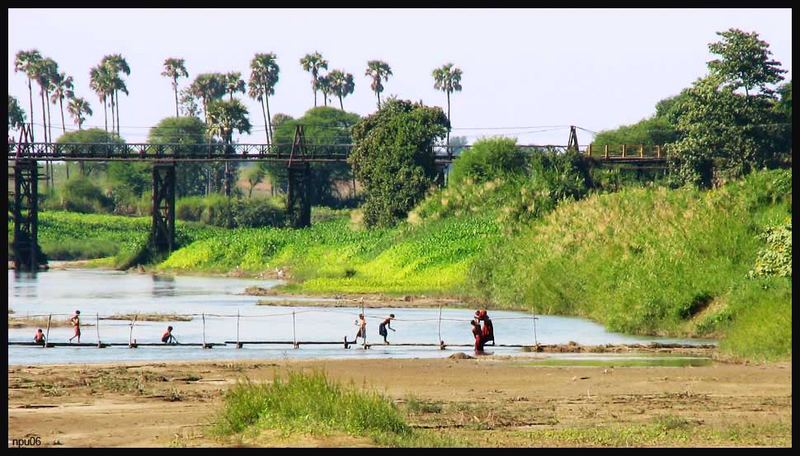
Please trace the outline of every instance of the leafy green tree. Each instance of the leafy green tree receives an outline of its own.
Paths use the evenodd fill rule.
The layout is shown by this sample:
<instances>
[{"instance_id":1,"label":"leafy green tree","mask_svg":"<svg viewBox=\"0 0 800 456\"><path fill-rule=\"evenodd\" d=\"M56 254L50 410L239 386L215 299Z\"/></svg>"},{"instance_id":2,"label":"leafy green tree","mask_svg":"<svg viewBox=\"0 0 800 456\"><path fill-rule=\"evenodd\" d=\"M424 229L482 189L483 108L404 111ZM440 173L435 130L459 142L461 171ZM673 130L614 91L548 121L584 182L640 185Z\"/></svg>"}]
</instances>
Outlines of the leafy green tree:
<instances>
[{"instance_id":1,"label":"leafy green tree","mask_svg":"<svg viewBox=\"0 0 800 456\"><path fill-rule=\"evenodd\" d=\"M207 126L209 134L217 137L224 143L229 145L233 143L233 135L236 130L240 133L250 132L251 128L246 107L237 99L228 101L216 100L211 102L208 107L208 117ZM236 171L238 167L235 163L224 161L224 190L226 196L231 196L235 181Z\"/></svg>"},{"instance_id":2,"label":"leafy green tree","mask_svg":"<svg viewBox=\"0 0 800 456\"><path fill-rule=\"evenodd\" d=\"M328 69L328 61L324 59L320 53L315 51L315 52L306 55L300 59L300 63L304 71L309 71L312 75L312 87L314 94L314 106L317 107L317 101L318 79L320 69Z\"/></svg>"},{"instance_id":3,"label":"leafy green tree","mask_svg":"<svg viewBox=\"0 0 800 456\"><path fill-rule=\"evenodd\" d=\"M42 57L38 50L33 49L28 51L18 51L15 57L15 72L21 71L25 73L28 79L30 118L30 132L33 137L33 119L34 115L32 97L32 81L36 73L35 69Z\"/></svg>"},{"instance_id":4,"label":"leafy green tree","mask_svg":"<svg viewBox=\"0 0 800 456\"><path fill-rule=\"evenodd\" d=\"M449 128L449 122L441 108L389 98L377 112L361 120L353 129L354 149L348 159L358 180L363 184L366 190L366 198L363 206L365 226L390 226L405 216L424 195L434 183L437 173L433 148L434 143L445 136Z\"/></svg>"},{"instance_id":5,"label":"leafy green tree","mask_svg":"<svg viewBox=\"0 0 800 456\"><path fill-rule=\"evenodd\" d=\"M176 117L179 117L178 82L178 77L190 77L185 66L185 59L175 58L168 58L163 62L164 70L161 74L162 76L169 77L172 81L172 85L174 93L175 99Z\"/></svg>"},{"instance_id":6,"label":"leafy green tree","mask_svg":"<svg viewBox=\"0 0 800 456\"><path fill-rule=\"evenodd\" d=\"M340 104L340 108L343 112L343 98L354 92L354 79L352 74L344 72L340 70L333 70L328 75L330 82L331 92L339 98Z\"/></svg>"},{"instance_id":7,"label":"leafy green tree","mask_svg":"<svg viewBox=\"0 0 800 456\"><path fill-rule=\"evenodd\" d=\"M433 70L432 75L434 79L434 88L445 92L447 96L447 113L448 123L450 123L451 116L450 113L450 94L453 92L457 92L462 90L461 81L462 71L451 63L447 63L441 67ZM447 143L449 146L449 130L447 133Z\"/></svg>"},{"instance_id":8,"label":"leafy green tree","mask_svg":"<svg viewBox=\"0 0 800 456\"><path fill-rule=\"evenodd\" d=\"M329 107L317 107L309 110L301 117L295 120L288 119L276 127L275 137L279 151L283 154L289 154L297 125L303 125L305 142L309 147L307 153L322 154L342 153L342 149L334 147L321 147L317 145L352 144L351 128L361 119L358 114L346 112ZM335 206L344 199L338 190L337 182L345 182L353 178L350 167L343 163L312 163L311 190L310 198L312 205L322 205ZM260 165L276 184L282 188L287 188L286 164L263 162Z\"/></svg>"},{"instance_id":9,"label":"leafy green tree","mask_svg":"<svg viewBox=\"0 0 800 456\"><path fill-rule=\"evenodd\" d=\"M249 95L260 102L262 106L262 113L264 117L266 138L268 144L272 144L272 132L271 117L269 107L269 96L275 93L274 89L279 79L279 75L280 69L276 61L276 55L273 53L264 54L259 52L251 61L250 65L251 69L251 74L249 82Z\"/></svg>"},{"instance_id":10,"label":"leafy green tree","mask_svg":"<svg viewBox=\"0 0 800 456\"><path fill-rule=\"evenodd\" d=\"M148 140L149 144L180 144L191 145L207 143L206 126L202 120L196 117L182 116L184 117L169 117L163 119L149 131ZM176 167L176 193L178 197L203 195L207 190L209 176L222 170L223 166L219 163L187 162L177 162ZM192 148L187 147L175 149L178 154L184 154L205 156L207 152L205 148Z\"/></svg>"},{"instance_id":11,"label":"leafy green tree","mask_svg":"<svg viewBox=\"0 0 800 456\"><path fill-rule=\"evenodd\" d=\"M98 128L92 128L90 129L82 130L65 133L58 138L57 142L61 144L101 144L112 143L123 144L124 142L120 137L114 134ZM81 176L90 176L92 173L97 174L106 170L106 164L102 162L88 162L80 161ZM92 152L101 155L106 153L105 149L101 146L95 146Z\"/></svg>"},{"instance_id":12,"label":"leafy green tree","mask_svg":"<svg viewBox=\"0 0 800 456\"><path fill-rule=\"evenodd\" d=\"M512 138L497 137L495 138L484 138L477 141L470 148L465 150L453 163L453 167L450 176L450 185L458 185L469 179L476 183L480 183L499 178L504 178L510 175L521 175L525 173L526 160L525 155L516 145L516 139Z\"/></svg>"},{"instance_id":13,"label":"leafy green tree","mask_svg":"<svg viewBox=\"0 0 800 456\"><path fill-rule=\"evenodd\" d=\"M747 174L753 170L773 165L785 144L786 126L781 124L782 116L774 109L779 100L769 85L780 82L783 78L779 62L770 59L768 44L760 40L755 32L748 34L736 29L718 33L724 40L709 45L710 51L722 57L708 62L710 75L695 82L687 92L677 124L681 139L671 145L672 160L670 165L675 181L680 184L688 183L705 187ZM744 94L739 93L738 89L744 89Z\"/></svg>"},{"instance_id":14,"label":"leafy green tree","mask_svg":"<svg viewBox=\"0 0 800 456\"><path fill-rule=\"evenodd\" d=\"M384 91L384 87L381 81L388 81L388 77L392 75L391 67L385 62L378 60L372 60L367 63L365 75L371 77L372 79L371 89L375 92L378 102L378 110L381 106L380 94Z\"/></svg>"},{"instance_id":15,"label":"leafy green tree","mask_svg":"<svg viewBox=\"0 0 800 456\"><path fill-rule=\"evenodd\" d=\"M252 193L255 186L262 182L266 174L266 172L261 167L256 164L256 165L249 167L246 172L245 175L249 185L248 193L248 197L252 199Z\"/></svg>"},{"instance_id":16,"label":"leafy green tree","mask_svg":"<svg viewBox=\"0 0 800 456\"><path fill-rule=\"evenodd\" d=\"M24 126L26 116L24 110L20 106L18 100L9 94L8 99L8 128L11 130L16 130Z\"/></svg>"},{"instance_id":17,"label":"leafy green tree","mask_svg":"<svg viewBox=\"0 0 800 456\"><path fill-rule=\"evenodd\" d=\"M190 87L186 87L180 91L179 104L179 110L184 116L191 117L199 117L200 111L196 98L193 94Z\"/></svg>"},{"instance_id":18,"label":"leafy green tree","mask_svg":"<svg viewBox=\"0 0 800 456\"><path fill-rule=\"evenodd\" d=\"M709 51L721 57L707 63L711 74L721 79L723 84L735 90L743 88L748 98L753 89L761 93L769 95L772 91L767 85L778 83L784 79L782 75L788 71L780 68L780 62L770 59L772 53L767 42L760 40L756 32L747 33L738 29L732 28L723 32L716 32L723 40L708 44Z\"/></svg>"}]
</instances>

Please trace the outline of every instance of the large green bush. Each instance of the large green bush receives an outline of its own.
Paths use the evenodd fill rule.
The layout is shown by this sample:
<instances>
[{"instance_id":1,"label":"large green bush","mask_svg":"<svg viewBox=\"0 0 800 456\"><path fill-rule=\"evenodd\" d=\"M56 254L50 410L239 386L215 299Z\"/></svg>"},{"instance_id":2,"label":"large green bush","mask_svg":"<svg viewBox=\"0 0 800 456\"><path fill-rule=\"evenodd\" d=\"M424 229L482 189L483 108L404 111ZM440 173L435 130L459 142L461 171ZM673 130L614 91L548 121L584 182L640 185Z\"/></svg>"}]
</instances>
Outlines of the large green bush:
<instances>
[{"instance_id":1,"label":"large green bush","mask_svg":"<svg viewBox=\"0 0 800 456\"><path fill-rule=\"evenodd\" d=\"M454 186L459 185L467 179L477 183L482 183L487 181L525 173L526 160L524 154L516 145L516 139L510 138L498 137L477 140L470 148L464 150L461 154L453 163L448 185Z\"/></svg>"},{"instance_id":2,"label":"large green bush","mask_svg":"<svg viewBox=\"0 0 800 456\"><path fill-rule=\"evenodd\" d=\"M421 200L435 181L437 173L432 146L438 140L444 138L450 123L441 108L389 98L379 111L361 120L353 129L354 148L349 159L357 178L365 186L367 194L363 205L364 223L368 226L389 226L406 217L407 213Z\"/></svg>"},{"instance_id":3,"label":"large green bush","mask_svg":"<svg viewBox=\"0 0 800 456\"><path fill-rule=\"evenodd\" d=\"M114 206L113 200L105 195L100 187L91 182L88 178L82 177L76 177L69 180L63 187L60 205L64 210L76 212L87 213L103 212L108 213L112 211Z\"/></svg>"}]
</instances>

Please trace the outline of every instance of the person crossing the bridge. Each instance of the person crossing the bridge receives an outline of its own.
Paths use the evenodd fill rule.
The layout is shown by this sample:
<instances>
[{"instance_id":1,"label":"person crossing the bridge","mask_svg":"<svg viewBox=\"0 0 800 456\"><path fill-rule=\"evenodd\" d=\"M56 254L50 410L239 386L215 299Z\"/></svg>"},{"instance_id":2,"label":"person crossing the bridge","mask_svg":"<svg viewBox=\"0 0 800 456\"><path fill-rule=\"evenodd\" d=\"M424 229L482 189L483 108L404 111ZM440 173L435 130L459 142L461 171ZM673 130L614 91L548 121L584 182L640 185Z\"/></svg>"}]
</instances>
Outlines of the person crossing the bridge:
<instances>
[{"instance_id":1,"label":"person crossing the bridge","mask_svg":"<svg viewBox=\"0 0 800 456\"><path fill-rule=\"evenodd\" d=\"M348 342L345 335L345 347L347 348L349 344L357 344L359 337L363 338L366 343L366 322L365 317L363 313L358 315L358 319L354 321L354 325L358 326L358 330L355 336L355 338L352 342Z\"/></svg>"},{"instance_id":2,"label":"person crossing the bridge","mask_svg":"<svg viewBox=\"0 0 800 456\"><path fill-rule=\"evenodd\" d=\"M385 344L389 345L387 338L388 333L387 330L388 329L392 330L394 333L395 329L390 327L390 322L395 318L395 314L390 314L387 318L382 321L379 326L379 333L383 338Z\"/></svg>"},{"instance_id":3,"label":"person crossing the bridge","mask_svg":"<svg viewBox=\"0 0 800 456\"><path fill-rule=\"evenodd\" d=\"M168 326L166 331L163 334L161 339L163 343L168 344L176 344L178 343L177 339L173 336L172 332L173 328L172 326Z\"/></svg>"},{"instance_id":4,"label":"person crossing the bridge","mask_svg":"<svg viewBox=\"0 0 800 456\"><path fill-rule=\"evenodd\" d=\"M34 343L42 345L46 344L45 343L45 336L41 328L39 328L35 334L34 339Z\"/></svg>"},{"instance_id":5,"label":"person crossing the bridge","mask_svg":"<svg viewBox=\"0 0 800 456\"><path fill-rule=\"evenodd\" d=\"M73 337L69 339L69 343L72 343L72 340L77 337L78 343L80 345L81 330L80 332L80 311L76 310L74 315L70 318L69 322L73 325L74 329L74 333Z\"/></svg>"},{"instance_id":6,"label":"person crossing the bridge","mask_svg":"<svg viewBox=\"0 0 800 456\"><path fill-rule=\"evenodd\" d=\"M482 321L482 339L484 345L491 340L493 347L495 344L493 332L493 325L491 320L488 315L486 310L480 309L475 313L477 320Z\"/></svg>"}]
</instances>

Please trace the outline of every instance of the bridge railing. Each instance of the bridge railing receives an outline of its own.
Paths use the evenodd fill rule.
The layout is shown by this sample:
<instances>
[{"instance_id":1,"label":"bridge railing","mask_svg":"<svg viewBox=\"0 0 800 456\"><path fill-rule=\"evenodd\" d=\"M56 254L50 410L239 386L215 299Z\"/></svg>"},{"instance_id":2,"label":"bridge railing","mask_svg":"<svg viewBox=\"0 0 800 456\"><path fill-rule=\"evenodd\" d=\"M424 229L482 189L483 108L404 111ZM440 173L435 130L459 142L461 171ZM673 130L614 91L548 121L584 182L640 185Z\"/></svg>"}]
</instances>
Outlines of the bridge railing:
<instances>
[{"instance_id":1,"label":"bridge railing","mask_svg":"<svg viewBox=\"0 0 800 456\"><path fill-rule=\"evenodd\" d=\"M665 159L667 156L667 149L664 145L642 144L617 144L611 145L607 144L603 145L589 144L584 153L588 156L600 159Z\"/></svg>"}]
</instances>

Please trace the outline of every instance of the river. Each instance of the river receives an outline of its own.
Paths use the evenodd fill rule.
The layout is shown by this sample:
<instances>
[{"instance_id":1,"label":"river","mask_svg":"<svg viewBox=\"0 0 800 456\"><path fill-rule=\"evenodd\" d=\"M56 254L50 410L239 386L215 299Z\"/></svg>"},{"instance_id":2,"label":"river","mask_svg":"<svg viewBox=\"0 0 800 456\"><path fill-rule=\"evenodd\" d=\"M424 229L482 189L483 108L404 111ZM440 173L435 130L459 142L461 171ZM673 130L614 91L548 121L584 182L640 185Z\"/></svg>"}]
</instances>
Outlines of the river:
<instances>
[{"instance_id":1,"label":"river","mask_svg":"<svg viewBox=\"0 0 800 456\"><path fill-rule=\"evenodd\" d=\"M221 343L237 340L237 322L240 340L320 341L341 342L346 335L351 341L357 331L354 321L361 310L357 307L319 307L325 299L294 296L273 296L268 299L296 302L296 306L257 306L258 301L266 298L242 294L248 286L273 287L281 282L276 280L183 276L165 276L90 269L48 270L34 275L8 271L8 287L9 319L52 315L53 319L66 320L77 309L81 310L82 331L81 342L95 344L101 342L127 344L131 338L140 343L157 343L168 325L174 326L173 333L180 343ZM268 359L347 358L405 358L446 357L457 351L471 352L468 347L453 347L441 351L437 347L373 346L368 350L358 347L344 349L343 345L302 345L296 350L290 345L245 345L240 349L230 344L207 349L198 346L126 347L103 348L58 346L49 348L9 345L8 365L55 363L97 363L127 361ZM538 315L534 323L531 313L491 310L489 314L493 321L497 345L552 344L574 342L587 345L660 342L695 344L715 342L708 340L632 336L606 331L603 326L582 318ZM439 309L401 308L366 308L368 343L381 343L377 330L379 322L390 313L397 315L389 335L389 342L438 344L439 337L448 344L472 344L470 322L474 309L443 309L439 321ZM137 321L131 333L130 321L101 319L113 314L170 313L193 316L191 321L159 322ZM36 328L27 327L8 329L8 342L31 342ZM73 335L72 327L52 327L49 332L49 342L64 343ZM487 347L496 354L521 354L521 348Z\"/></svg>"}]
</instances>

